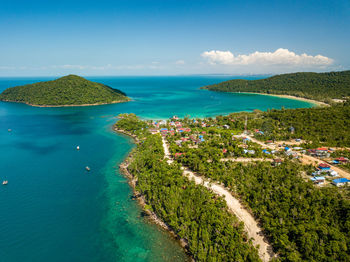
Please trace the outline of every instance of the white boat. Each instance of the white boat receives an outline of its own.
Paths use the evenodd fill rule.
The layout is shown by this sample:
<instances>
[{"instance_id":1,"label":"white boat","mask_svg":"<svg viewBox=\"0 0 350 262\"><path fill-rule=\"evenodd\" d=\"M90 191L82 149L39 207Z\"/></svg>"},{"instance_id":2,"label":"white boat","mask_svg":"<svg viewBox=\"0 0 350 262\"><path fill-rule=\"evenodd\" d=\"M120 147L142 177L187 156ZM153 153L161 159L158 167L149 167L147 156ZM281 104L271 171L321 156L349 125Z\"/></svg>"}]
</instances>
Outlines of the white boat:
<instances>
[{"instance_id":1,"label":"white boat","mask_svg":"<svg viewBox=\"0 0 350 262\"><path fill-rule=\"evenodd\" d=\"M79 150L80 150L80 146L77 146L76 149Z\"/></svg>"},{"instance_id":2,"label":"white boat","mask_svg":"<svg viewBox=\"0 0 350 262\"><path fill-rule=\"evenodd\" d=\"M86 166L85 169L88 171L90 171L90 167Z\"/></svg>"},{"instance_id":3,"label":"white boat","mask_svg":"<svg viewBox=\"0 0 350 262\"><path fill-rule=\"evenodd\" d=\"M3 185L7 185L8 183L7 179L6 181L5 179L2 183Z\"/></svg>"}]
</instances>

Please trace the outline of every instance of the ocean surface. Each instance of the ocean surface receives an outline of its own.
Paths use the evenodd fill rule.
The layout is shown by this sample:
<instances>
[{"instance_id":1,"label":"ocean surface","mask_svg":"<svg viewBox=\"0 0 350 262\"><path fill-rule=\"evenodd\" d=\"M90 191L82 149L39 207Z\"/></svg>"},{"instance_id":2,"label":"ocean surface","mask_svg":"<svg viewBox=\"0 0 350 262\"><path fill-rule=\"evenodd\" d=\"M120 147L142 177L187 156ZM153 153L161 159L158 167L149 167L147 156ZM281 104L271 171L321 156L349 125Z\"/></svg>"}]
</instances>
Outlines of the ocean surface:
<instances>
[{"instance_id":1,"label":"ocean surface","mask_svg":"<svg viewBox=\"0 0 350 262\"><path fill-rule=\"evenodd\" d=\"M135 201L131 199L132 191L124 177L119 173L118 166L134 146L131 140L127 137L115 134L111 128L119 113L135 113L144 118L168 118L174 115L196 117L205 117L239 111L251 111L255 109L311 107L309 103L288 99L258 95L218 93L198 89L202 86L234 78L233 76L179 76L175 77L89 77L87 79L103 83L126 92L134 101L127 103L89 107L43 108L31 107L23 104L0 102L0 182L7 179L10 183L6 186L0 185L0 262L45 261L57 262L68 261L188 261L181 247L169 235L142 216L141 210ZM0 78L0 92L9 87L54 79L43 77L34 78ZM85 170L86 165L92 168L90 172ZM76 145L80 145L80 151L76 150ZM255 77L243 77L250 80Z\"/></svg>"}]
</instances>

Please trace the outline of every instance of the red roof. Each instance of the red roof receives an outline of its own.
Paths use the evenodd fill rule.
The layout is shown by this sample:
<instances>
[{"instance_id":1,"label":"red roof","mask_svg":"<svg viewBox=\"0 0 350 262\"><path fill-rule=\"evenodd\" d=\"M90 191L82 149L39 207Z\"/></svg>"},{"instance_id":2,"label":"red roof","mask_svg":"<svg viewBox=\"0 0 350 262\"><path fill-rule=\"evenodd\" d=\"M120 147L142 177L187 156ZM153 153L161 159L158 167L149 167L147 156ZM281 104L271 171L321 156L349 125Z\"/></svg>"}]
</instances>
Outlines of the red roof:
<instances>
[{"instance_id":1,"label":"red roof","mask_svg":"<svg viewBox=\"0 0 350 262\"><path fill-rule=\"evenodd\" d=\"M317 148L317 150L322 151L327 151L328 149L324 147L320 148Z\"/></svg>"},{"instance_id":2,"label":"red roof","mask_svg":"<svg viewBox=\"0 0 350 262\"><path fill-rule=\"evenodd\" d=\"M324 168L329 168L330 166L330 165L323 163L319 164L319 167Z\"/></svg>"},{"instance_id":3,"label":"red roof","mask_svg":"<svg viewBox=\"0 0 350 262\"><path fill-rule=\"evenodd\" d=\"M336 160L341 161L348 161L349 159L348 158L340 157L338 158L336 158Z\"/></svg>"},{"instance_id":4,"label":"red roof","mask_svg":"<svg viewBox=\"0 0 350 262\"><path fill-rule=\"evenodd\" d=\"M175 157L177 157L183 155L185 153L175 153Z\"/></svg>"}]
</instances>

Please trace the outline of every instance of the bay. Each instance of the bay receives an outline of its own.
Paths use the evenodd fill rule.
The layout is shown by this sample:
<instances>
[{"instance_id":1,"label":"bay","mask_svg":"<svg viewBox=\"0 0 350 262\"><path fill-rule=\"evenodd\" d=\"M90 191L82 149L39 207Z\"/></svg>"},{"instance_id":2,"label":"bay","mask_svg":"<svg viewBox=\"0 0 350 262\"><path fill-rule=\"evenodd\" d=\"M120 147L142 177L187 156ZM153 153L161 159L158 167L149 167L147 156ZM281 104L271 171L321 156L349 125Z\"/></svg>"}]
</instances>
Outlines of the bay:
<instances>
[{"instance_id":1,"label":"bay","mask_svg":"<svg viewBox=\"0 0 350 262\"><path fill-rule=\"evenodd\" d=\"M241 111L251 111L255 109L311 107L310 103L282 98L249 94L238 94L218 93L198 89L202 86L238 77L232 76L165 76L163 77L89 77L87 79L103 83L126 92L134 101L127 103L89 107L44 108L31 107L23 104L0 102L0 181L8 179L9 185L0 187L0 261L12 262L25 261L186 261L187 257L181 247L166 233L143 217L141 210L135 201L131 199L132 191L124 177L119 173L118 166L134 146L129 138L114 133L111 128L119 113L135 113L143 118L165 119L174 115L196 117L205 117ZM25 78L0 78L0 92L9 87L30 83L55 79L44 77L27 77ZM243 77L247 79L255 79L260 77ZM85 170L86 166L91 168L90 173ZM76 145L80 145L80 151L76 150Z\"/></svg>"}]
</instances>

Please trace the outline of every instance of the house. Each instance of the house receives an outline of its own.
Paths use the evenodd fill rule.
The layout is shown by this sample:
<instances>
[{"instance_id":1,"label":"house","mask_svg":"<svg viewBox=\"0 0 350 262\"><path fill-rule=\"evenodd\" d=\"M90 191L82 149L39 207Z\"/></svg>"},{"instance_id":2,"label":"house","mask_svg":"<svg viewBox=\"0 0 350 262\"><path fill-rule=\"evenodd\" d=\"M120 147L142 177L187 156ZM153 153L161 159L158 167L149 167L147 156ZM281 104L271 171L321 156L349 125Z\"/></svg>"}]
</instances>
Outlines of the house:
<instances>
[{"instance_id":1,"label":"house","mask_svg":"<svg viewBox=\"0 0 350 262\"><path fill-rule=\"evenodd\" d=\"M293 135L295 131L295 129L292 125L289 129L289 130Z\"/></svg>"},{"instance_id":2,"label":"house","mask_svg":"<svg viewBox=\"0 0 350 262\"><path fill-rule=\"evenodd\" d=\"M243 150L244 154L253 154L251 155L255 154L255 150L249 150L245 149Z\"/></svg>"},{"instance_id":3,"label":"house","mask_svg":"<svg viewBox=\"0 0 350 262\"><path fill-rule=\"evenodd\" d=\"M322 171L326 171L330 170L330 165L329 165L325 163L321 163L320 165L319 163L318 169Z\"/></svg>"},{"instance_id":4,"label":"house","mask_svg":"<svg viewBox=\"0 0 350 262\"><path fill-rule=\"evenodd\" d=\"M158 129L154 128L152 128L148 130L153 134L156 134L158 131Z\"/></svg>"},{"instance_id":5,"label":"house","mask_svg":"<svg viewBox=\"0 0 350 262\"><path fill-rule=\"evenodd\" d=\"M344 157L338 157L340 158L336 158L335 160L341 163L348 163L349 161L349 159Z\"/></svg>"},{"instance_id":6,"label":"house","mask_svg":"<svg viewBox=\"0 0 350 262\"><path fill-rule=\"evenodd\" d=\"M179 157L180 156L186 154L184 153L175 153L175 158Z\"/></svg>"},{"instance_id":7,"label":"house","mask_svg":"<svg viewBox=\"0 0 350 262\"><path fill-rule=\"evenodd\" d=\"M335 186L340 187L346 185L349 181L350 183L350 180L349 180L345 178L337 178L339 179L334 179L332 182L332 184L337 185Z\"/></svg>"},{"instance_id":8,"label":"house","mask_svg":"<svg viewBox=\"0 0 350 262\"><path fill-rule=\"evenodd\" d=\"M222 151L224 154L227 153L227 149L225 147Z\"/></svg>"},{"instance_id":9,"label":"house","mask_svg":"<svg viewBox=\"0 0 350 262\"><path fill-rule=\"evenodd\" d=\"M314 184L324 184L325 180L325 178L321 176L319 177L314 177L310 178L311 180L311 182L312 180Z\"/></svg>"},{"instance_id":10,"label":"house","mask_svg":"<svg viewBox=\"0 0 350 262\"><path fill-rule=\"evenodd\" d=\"M226 124L223 126L225 129L229 129L230 127L230 126Z\"/></svg>"},{"instance_id":11,"label":"house","mask_svg":"<svg viewBox=\"0 0 350 262\"><path fill-rule=\"evenodd\" d=\"M271 154L271 152L267 151L269 150L263 149L262 152L266 154Z\"/></svg>"},{"instance_id":12,"label":"house","mask_svg":"<svg viewBox=\"0 0 350 262\"><path fill-rule=\"evenodd\" d=\"M321 158L324 157L329 157L330 155L327 148L323 147L322 148L318 148L315 150L316 154L316 156L321 157Z\"/></svg>"},{"instance_id":13,"label":"house","mask_svg":"<svg viewBox=\"0 0 350 262\"><path fill-rule=\"evenodd\" d=\"M339 176L338 172L334 171L335 170L330 170L329 173L330 176L335 177Z\"/></svg>"},{"instance_id":14,"label":"house","mask_svg":"<svg viewBox=\"0 0 350 262\"><path fill-rule=\"evenodd\" d=\"M273 164L272 162L273 166L277 166L281 165L283 161L281 160L283 159L273 159Z\"/></svg>"}]
</instances>

